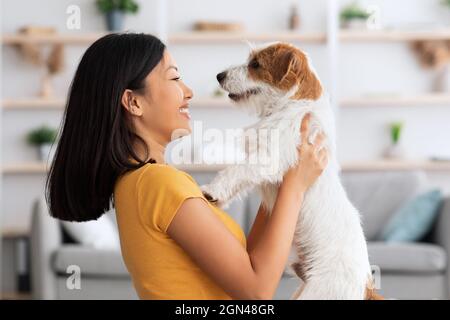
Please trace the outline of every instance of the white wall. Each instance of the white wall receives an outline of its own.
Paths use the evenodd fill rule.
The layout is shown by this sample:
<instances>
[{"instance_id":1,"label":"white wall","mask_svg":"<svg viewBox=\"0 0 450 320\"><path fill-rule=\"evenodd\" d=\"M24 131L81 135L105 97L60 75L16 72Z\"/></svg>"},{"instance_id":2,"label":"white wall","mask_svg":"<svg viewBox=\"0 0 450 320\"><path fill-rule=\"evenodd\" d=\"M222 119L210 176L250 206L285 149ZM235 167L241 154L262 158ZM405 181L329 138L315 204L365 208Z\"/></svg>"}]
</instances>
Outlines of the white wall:
<instances>
[{"instance_id":1,"label":"white wall","mask_svg":"<svg viewBox=\"0 0 450 320\"><path fill-rule=\"evenodd\" d=\"M384 147L390 142L386 124L396 120L405 120L404 144L413 158L425 157L442 153L450 154L449 106L419 106L396 108L392 107L353 109L343 109L339 114L339 156L341 160L355 160L379 158ZM338 83L340 97L350 97L368 93L400 92L405 94L425 92L429 91L433 73L422 69L406 43L342 44L340 53ZM169 32L186 31L196 19L234 20L244 22L248 31L276 31L286 29L291 0L230 0L226 1L196 0L168 0ZM2 21L2 32L11 33L26 24L52 25L66 33L66 9L69 4L78 4L82 12L82 29L78 32L88 32L104 30L103 18L97 14L93 0L3 0ZM241 63L246 57L248 50L245 44L211 45L170 45L169 49L177 61L184 79L194 90L195 95L199 97L209 94L216 88L215 74L231 64ZM61 111L10 111L4 111L2 127L2 162L6 164L36 160L35 150L27 146L24 140L26 132L31 128L46 123L57 126L61 118ZM36 174L31 176L7 175L3 178L3 224L4 228L28 226L31 200L42 193L43 175ZM439 6L439 0L373 0L363 2L369 4L379 4L383 9L382 18L386 26L404 27L411 22L419 22L423 25L449 23L450 12ZM4 47L2 63L3 97L27 97L35 95L39 89L39 81L43 71L24 63L12 47ZM231 128L245 125L253 121L253 117L244 115L238 110L218 111L217 110L193 110L193 119L204 121L204 127ZM299 0L302 28L306 31L326 31L326 0ZM130 16L125 23L128 30L156 33L158 24L156 1L141 1L141 11L136 17ZM66 47L67 64L66 71L55 79L55 86L59 96L64 96L79 59L85 47ZM297 43L309 53L319 74L327 85L329 79L326 46L317 44L307 44ZM448 174L431 174L432 181L450 191Z\"/></svg>"}]
</instances>

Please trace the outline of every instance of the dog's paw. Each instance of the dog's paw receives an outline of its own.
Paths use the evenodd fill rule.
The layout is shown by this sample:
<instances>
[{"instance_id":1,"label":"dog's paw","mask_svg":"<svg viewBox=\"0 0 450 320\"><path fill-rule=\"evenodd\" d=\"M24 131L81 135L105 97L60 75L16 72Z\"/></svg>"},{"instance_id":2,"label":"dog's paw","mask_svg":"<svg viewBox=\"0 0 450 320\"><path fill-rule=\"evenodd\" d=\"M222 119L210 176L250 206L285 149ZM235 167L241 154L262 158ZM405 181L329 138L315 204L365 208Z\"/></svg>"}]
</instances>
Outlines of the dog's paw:
<instances>
[{"instance_id":1,"label":"dog's paw","mask_svg":"<svg viewBox=\"0 0 450 320\"><path fill-rule=\"evenodd\" d=\"M211 203L219 207L223 207L225 204L218 193L212 186L213 185L202 185L200 188L205 198Z\"/></svg>"},{"instance_id":2,"label":"dog's paw","mask_svg":"<svg viewBox=\"0 0 450 320\"><path fill-rule=\"evenodd\" d=\"M215 193L213 189L212 190L211 185L201 185L200 188L202 192L205 197L209 202L214 203L218 202L219 199L217 198Z\"/></svg>"}]
</instances>

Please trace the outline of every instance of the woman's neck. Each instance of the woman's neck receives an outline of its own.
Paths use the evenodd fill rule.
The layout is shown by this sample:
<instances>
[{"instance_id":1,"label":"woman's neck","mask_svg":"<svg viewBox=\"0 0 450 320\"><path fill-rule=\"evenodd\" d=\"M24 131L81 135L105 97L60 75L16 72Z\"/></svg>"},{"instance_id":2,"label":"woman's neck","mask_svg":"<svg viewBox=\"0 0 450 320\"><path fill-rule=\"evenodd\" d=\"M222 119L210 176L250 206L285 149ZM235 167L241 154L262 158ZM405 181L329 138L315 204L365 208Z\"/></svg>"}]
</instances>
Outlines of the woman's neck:
<instances>
[{"instance_id":1,"label":"woman's neck","mask_svg":"<svg viewBox=\"0 0 450 320\"><path fill-rule=\"evenodd\" d=\"M148 161L149 159L153 159L159 164L166 164L164 155L165 151L166 145L158 142L154 139L150 137L146 136L148 137L142 137L144 140L147 146L149 153L150 157L144 160ZM145 151L141 144L137 144L136 147L136 152L140 159L143 159L146 155Z\"/></svg>"}]
</instances>

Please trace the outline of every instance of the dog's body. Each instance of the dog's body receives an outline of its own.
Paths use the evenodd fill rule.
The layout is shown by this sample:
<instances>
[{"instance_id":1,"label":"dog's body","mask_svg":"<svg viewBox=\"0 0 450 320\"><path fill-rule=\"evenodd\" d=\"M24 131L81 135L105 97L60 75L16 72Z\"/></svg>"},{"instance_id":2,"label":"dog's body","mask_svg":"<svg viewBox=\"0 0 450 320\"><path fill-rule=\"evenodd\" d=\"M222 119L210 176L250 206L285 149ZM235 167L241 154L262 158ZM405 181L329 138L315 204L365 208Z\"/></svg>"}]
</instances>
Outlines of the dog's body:
<instances>
[{"instance_id":1,"label":"dog's body","mask_svg":"<svg viewBox=\"0 0 450 320\"><path fill-rule=\"evenodd\" d=\"M258 140L257 145L246 149L248 159L260 152L266 153L272 160L276 159L277 168L268 168L258 163L231 166L220 172L210 185L202 186L202 190L216 200L219 206L224 206L237 195L241 196L254 187L259 187L263 204L270 214L276 201L278 188L286 171L298 162L298 146L307 139L311 142L319 131L323 131L327 138L323 146L328 149L329 157L328 164L320 176L305 194L296 228L293 246L294 258L291 265L295 273L303 280L303 284L291 298L296 299L370 299L375 297L366 243L358 212L350 202L340 181L335 142L334 118L327 97L323 92L319 79L309 64L307 56L297 48L287 44L275 44L254 52L250 57L248 64L228 69L225 74L219 74L218 79L224 89L230 92L230 98L238 102L245 101L246 105L253 107L260 119L255 125L247 128L245 132L265 130L276 133L275 137L278 149L265 140ZM311 113L310 137L300 137L300 123L306 113Z\"/></svg>"}]
</instances>

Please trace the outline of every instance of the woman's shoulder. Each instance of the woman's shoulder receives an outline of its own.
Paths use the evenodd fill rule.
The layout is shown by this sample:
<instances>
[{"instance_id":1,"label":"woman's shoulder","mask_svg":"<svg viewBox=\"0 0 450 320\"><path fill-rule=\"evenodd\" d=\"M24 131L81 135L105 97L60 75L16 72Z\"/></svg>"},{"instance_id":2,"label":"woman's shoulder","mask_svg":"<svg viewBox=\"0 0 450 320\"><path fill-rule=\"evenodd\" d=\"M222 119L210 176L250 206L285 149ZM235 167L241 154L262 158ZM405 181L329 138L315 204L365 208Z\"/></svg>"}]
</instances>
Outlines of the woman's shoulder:
<instances>
[{"instance_id":1,"label":"woman's shoulder","mask_svg":"<svg viewBox=\"0 0 450 320\"><path fill-rule=\"evenodd\" d=\"M154 164L147 164L138 170L142 171L138 174L137 183L138 185L145 184L148 182L157 186L166 185L177 184L190 185L198 187L195 181L189 174L174 167L170 165L152 163Z\"/></svg>"}]
</instances>

